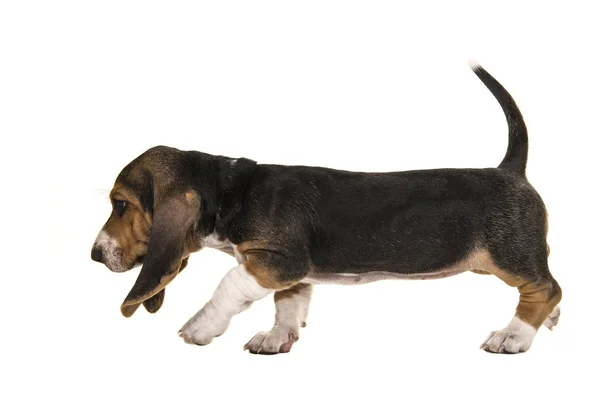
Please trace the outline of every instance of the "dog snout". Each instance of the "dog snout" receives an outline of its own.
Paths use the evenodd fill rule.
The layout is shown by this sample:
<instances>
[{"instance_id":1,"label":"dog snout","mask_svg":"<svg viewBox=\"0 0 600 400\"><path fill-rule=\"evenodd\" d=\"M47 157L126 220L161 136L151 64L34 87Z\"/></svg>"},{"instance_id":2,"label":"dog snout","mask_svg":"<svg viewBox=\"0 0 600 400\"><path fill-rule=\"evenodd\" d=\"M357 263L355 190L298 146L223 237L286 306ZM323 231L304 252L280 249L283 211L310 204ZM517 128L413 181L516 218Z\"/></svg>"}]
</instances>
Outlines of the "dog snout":
<instances>
[{"instance_id":1,"label":"dog snout","mask_svg":"<svg viewBox=\"0 0 600 400\"><path fill-rule=\"evenodd\" d=\"M100 262L102 263L103 261L103 253L101 248L94 246L92 249L91 253L91 257L93 261Z\"/></svg>"}]
</instances>

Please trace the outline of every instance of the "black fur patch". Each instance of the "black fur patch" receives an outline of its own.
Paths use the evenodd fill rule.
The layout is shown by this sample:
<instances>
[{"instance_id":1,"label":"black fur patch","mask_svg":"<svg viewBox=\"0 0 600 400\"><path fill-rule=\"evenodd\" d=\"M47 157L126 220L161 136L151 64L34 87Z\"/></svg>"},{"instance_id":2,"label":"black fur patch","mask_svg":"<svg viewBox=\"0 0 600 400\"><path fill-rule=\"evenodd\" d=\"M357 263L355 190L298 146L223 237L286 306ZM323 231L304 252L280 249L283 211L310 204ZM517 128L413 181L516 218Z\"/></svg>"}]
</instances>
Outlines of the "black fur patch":
<instances>
[{"instance_id":1,"label":"black fur patch","mask_svg":"<svg viewBox=\"0 0 600 400\"><path fill-rule=\"evenodd\" d=\"M460 261L476 248L488 248L499 266L522 276L533 267L545 265L543 258L546 250L544 205L534 190L523 177L499 169L429 170L373 174L342 171L320 168L258 165L247 190L242 209L232 221L227 238L236 243L267 239L272 251L294 260L294 268L326 273L355 273L382 271L411 274L436 271Z\"/></svg>"},{"instance_id":2,"label":"black fur patch","mask_svg":"<svg viewBox=\"0 0 600 400\"><path fill-rule=\"evenodd\" d=\"M249 181L256 167L256 162L245 158L241 158L236 160L228 160L221 166L219 198L220 196L219 208L216 216L215 227L215 231L219 237L224 238L227 234L231 223L234 219L242 210L243 201Z\"/></svg>"}]
</instances>

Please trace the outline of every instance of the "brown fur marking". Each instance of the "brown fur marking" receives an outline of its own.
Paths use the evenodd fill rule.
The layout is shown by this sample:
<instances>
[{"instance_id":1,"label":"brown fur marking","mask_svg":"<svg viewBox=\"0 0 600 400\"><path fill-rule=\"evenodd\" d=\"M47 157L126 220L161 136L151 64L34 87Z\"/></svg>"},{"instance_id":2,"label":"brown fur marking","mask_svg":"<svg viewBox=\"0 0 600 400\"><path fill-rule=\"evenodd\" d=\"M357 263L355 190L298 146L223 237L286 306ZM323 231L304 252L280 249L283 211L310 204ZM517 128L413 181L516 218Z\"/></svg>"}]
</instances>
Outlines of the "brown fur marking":
<instances>
[{"instance_id":1,"label":"brown fur marking","mask_svg":"<svg viewBox=\"0 0 600 400\"><path fill-rule=\"evenodd\" d=\"M520 295L519 303L516 309L516 316L523 321L531 325L536 329L540 327L544 321L553 310L556 305L560 302L562 295L561 289L553 279L549 280L544 280L532 281L507 272L496 266L490 258L491 263L486 263L485 270L493 274L510 286L518 288Z\"/></svg>"},{"instance_id":2,"label":"brown fur marking","mask_svg":"<svg viewBox=\"0 0 600 400\"><path fill-rule=\"evenodd\" d=\"M278 302L279 300L290 299L301 293L302 291L306 290L309 285L310 287L310 284L303 283L299 283L299 284L284 290L278 291L274 294L274 298L275 302Z\"/></svg>"},{"instance_id":3,"label":"brown fur marking","mask_svg":"<svg viewBox=\"0 0 600 400\"><path fill-rule=\"evenodd\" d=\"M536 282L528 282L518 287L520 294L520 300L516 312L517 317L538 329L560 301L562 296L562 291L555 281L553 282L538 283Z\"/></svg>"},{"instance_id":4,"label":"brown fur marking","mask_svg":"<svg viewBox=\"0 0 600 400\"><path fill-rule=\"evenodd\" d=\"M253 260L249 259L243 263L244 266L249 274L253 276L259 284L261 286L265 288L277 290L283 290L288 288L295 283L291 282L281 282L276 271L268 267L261 265Z\"/></svg>"},{"instance_id":5,"label":"brown fur marking","mask_svg":"<svg viewBox=\"0 0 600 400\"><path fill-rule=\"evenodd\" d=\"M470 271L477 274L485 275L489 275L492 273L483 270L473 269Z\"/></svg>"},{"instance_id":6,"label":"brown fur marking","mask_svg":"<svg viewBox=\"0 0 600 400\"><path fill-rule=\"evenodd\" d=\"M128 203L121 217L113 212L104 226L103 229L107 234L116 239L120 249L123 251L123 263L127 266L132 266L139 256L143 255L146 251L147 241L151 227L151 216L144 212L142 207L134 193L120 183L116 183L110 194L111 199L125 200Z\"/></svg>"}]
</instances>

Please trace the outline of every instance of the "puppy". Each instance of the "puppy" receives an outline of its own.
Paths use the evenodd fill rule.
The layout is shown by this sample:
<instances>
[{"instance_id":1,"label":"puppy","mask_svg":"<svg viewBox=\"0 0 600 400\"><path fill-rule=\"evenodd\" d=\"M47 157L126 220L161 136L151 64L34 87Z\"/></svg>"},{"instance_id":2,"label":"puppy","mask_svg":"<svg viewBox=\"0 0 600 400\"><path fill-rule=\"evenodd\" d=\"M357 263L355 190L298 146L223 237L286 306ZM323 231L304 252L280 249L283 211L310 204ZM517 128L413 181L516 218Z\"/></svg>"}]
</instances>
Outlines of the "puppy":
<instances>
[{"instance_id":1,"label":"puppy","mask_svg":"<svg viewBox=\"0 0 600 400\"><path fill-rule=\"evenodd\" d=\"M364 173L303 166L262 165L245 158L236 159L160 146L148 150L122 169L111 192L112 212L93 245L91 259L105 264L113 272L123 272L143 263L137 280L120 308L123 315L129 318L141 304L151 313L158 311L164 300L166 286L185 268L190 254L208 246L235 256L238 266L227 272L208 303L182 327L179 333L186 343L205 345L225 332L232 317L249 307L252 303L273 293L277 310L272 331L258 333L244 347L253 353L269 354L289 352L306 320L313 285L321 283L358 284L384 279L430 279L446 277L469 271L494 275L519 291L520 297L515 316L505 329L491 333L481 347L493 353L516 353L528 350L541 324L551 328L558 322L561 289L548 269L547 214L541 198L525 177L528 146L526 127L521 114L510 94L478 64L472 69L500 103L508 122L509 140L507 153L497 168L477 169L445 169L382 173Z\"/></svg>"}]
</instances>

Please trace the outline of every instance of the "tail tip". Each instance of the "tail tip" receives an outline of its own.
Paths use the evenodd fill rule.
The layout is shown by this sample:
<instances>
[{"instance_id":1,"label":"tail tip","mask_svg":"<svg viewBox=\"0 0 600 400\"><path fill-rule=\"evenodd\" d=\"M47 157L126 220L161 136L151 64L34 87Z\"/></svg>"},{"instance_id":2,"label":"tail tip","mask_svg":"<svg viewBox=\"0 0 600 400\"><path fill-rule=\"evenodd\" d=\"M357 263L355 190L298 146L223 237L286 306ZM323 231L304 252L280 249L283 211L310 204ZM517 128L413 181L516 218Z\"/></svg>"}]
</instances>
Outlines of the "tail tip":
<instances>
[{"instance_id":1,"label":"tail tip","mask_svg":"<svg viewBox=\"0 0 600 400\"><path fill-rule=\"evenodd\" d=\"M468 64L473 71L479 70L483 68L482 67L477 61L470 59L468 60Z\"/></svg>"}]
</instances>

